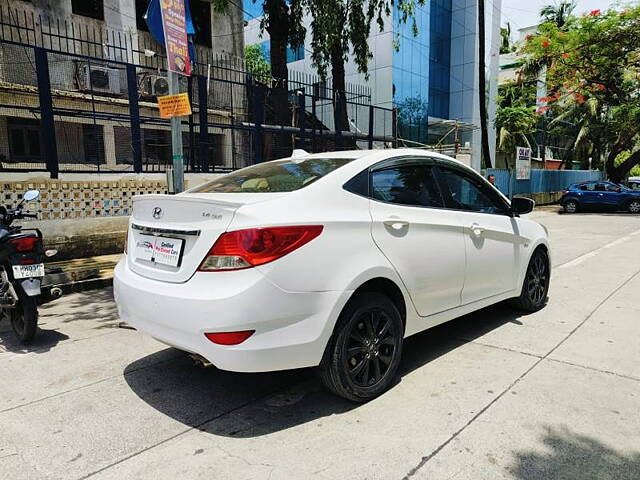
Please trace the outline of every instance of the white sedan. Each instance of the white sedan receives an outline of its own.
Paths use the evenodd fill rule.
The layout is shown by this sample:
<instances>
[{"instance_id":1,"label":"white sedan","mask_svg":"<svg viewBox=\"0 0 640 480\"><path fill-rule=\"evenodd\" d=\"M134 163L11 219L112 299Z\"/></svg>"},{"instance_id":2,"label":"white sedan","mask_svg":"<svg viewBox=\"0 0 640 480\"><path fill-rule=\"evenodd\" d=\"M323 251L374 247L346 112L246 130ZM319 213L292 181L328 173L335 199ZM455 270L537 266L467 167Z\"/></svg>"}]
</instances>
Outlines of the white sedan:
<instances>
[{"instance_id":1,"label":"white sedan","mask_svg":"<svg viewBox=\"0 0 640 480\"><path fill-rule=\"evenodd\" d=\"M533 201L519 197L510 202L476 172L450 157L420 150L401 149L307 154L255 165L226 175L178 195L147 195L135 197L125 254L115 270L115 295L121 319L162 342L202 357L221 369L239 372L257 372L318 366L323 383L333 392L354 401L366 401L384 392L393 382L401 358L403 338L508 298L519 307L533 312L545 306L550 276L550 261L546 230L540 224L519 216L533 210Z\"/></svg>"}]
</instances>

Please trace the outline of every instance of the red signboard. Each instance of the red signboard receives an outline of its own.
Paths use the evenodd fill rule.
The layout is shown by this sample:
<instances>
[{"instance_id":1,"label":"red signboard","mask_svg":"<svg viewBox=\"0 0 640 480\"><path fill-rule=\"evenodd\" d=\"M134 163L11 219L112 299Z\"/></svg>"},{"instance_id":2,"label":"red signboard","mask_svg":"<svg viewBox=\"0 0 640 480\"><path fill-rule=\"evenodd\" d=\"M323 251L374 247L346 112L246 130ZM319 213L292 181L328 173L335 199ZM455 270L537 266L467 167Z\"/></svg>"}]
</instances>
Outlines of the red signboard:
<instances>
[{"instance_id":1,"label":"red signboard","mask_svg":"<svg viewBox=\"0 0 640 480\"><path fill-rule=\"evenodd\" d=\"M167 57L168 69L173 72L187 76L191 75L191 64L189 56L188 39L186 29L186 20L184 0L160 0L163 27Z\"/></svg>"}]
</instances>

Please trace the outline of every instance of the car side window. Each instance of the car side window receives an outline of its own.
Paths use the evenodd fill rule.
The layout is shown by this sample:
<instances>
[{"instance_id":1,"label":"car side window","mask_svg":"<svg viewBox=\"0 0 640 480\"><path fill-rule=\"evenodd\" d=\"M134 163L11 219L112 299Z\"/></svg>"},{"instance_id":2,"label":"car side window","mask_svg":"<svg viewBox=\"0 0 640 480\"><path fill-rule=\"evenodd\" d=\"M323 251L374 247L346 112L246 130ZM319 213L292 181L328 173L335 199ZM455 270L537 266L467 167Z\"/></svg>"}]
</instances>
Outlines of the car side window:
<instances>
[{"instance_id":1,"label":"car side window","mask_svg":"<svg viewBox=\"0 0 640 480\"><path fill-rule=\"evenodd\" d=\"M480 180L458 170L446 167L440 167L439 170L442 189L446 207L458 210L464 210L490 214L506 214L506 205L498 199L498 195L491 191L487 186L482 184Z\"/></svg>"},{"instance_id":2,"label":"car side window","mask_svg":"<svg viewBox=\"0 0 640 480\"><path fill-rule=\"evenodd\" d=\"M614 192L618 192L620 191L620 187L618 185L611 183L609 183L605 185L607 191Z\"/></svg>"},{"instance_id":3,"label":"car side window","mask_svg":"<svg viewBox=\"0 0 640 480\"><path fill-rule=\"evenodd\" d=\"M385 202L409 206L432 207L443 207L443 202L434 177L432 165L413 165L391 166L391 167L373 171L371 175L371 198Z\"/></svg>"},{"instance_id":4,"label":"car side window","mask_svg":"<svg viewBox=\"0 0 640 480\"><path fill-rule=\"evenodd\" d=\"M595 185L595 191L606 191L607 189L605 184L599 183Z\"/></svg>"}]
</instances>

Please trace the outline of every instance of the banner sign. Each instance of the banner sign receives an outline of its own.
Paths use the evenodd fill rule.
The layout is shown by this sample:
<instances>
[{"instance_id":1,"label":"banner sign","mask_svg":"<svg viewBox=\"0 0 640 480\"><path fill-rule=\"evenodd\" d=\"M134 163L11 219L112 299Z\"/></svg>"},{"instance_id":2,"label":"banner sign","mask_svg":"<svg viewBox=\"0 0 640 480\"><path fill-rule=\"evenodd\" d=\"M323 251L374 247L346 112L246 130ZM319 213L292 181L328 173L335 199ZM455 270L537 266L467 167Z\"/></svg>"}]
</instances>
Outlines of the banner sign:
<instances>
[{"instance_id":1,"label":"banner sign","mask_svg":"<svg viewBox=\"0 0 640 480\"><path fill-rule=\"evenodd\" d=\"M167 57L167 63L169 71L188 76L191 75L191 62L190 62L188 41L186 21L185 0L160 0L162 20Z\"/></svg>"},{"instance_id":2,"label":"banner sign","mask_svg":"<svg viewBox=\"0 0 640 480\"><path fill-rule=\"evenodd\" d=\"M170 118L180 116L186 116L192 113L188 93L180 93L182 94L168 95L158 97L158 104L161 118Z\"/></svg>"},{"instance_id":3,"label":"banner sign","mask_svg":"<svg viewBox=\"0 0 640 480\"><path fill-rule=\"evenodd\" d=\"M516 168L516 180L530 180L531 162L531 149L526 147L517 147Z\"/></svg>"}]
</instances>

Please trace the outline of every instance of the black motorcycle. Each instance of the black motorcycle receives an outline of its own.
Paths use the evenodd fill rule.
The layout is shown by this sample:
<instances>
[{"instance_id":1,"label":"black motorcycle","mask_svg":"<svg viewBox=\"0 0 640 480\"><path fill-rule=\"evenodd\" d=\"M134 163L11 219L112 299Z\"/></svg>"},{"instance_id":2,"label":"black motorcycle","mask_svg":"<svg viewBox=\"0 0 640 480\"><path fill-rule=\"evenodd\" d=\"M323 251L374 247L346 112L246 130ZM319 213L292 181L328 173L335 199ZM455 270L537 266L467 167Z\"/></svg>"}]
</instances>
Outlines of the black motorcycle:
<instances>
[{"instance_id":1,"label":"black motorcycle","mask_svg":"<svg viewBox=\"0 0 640 480\"><path fill-rule=\"evenodd\" d=\"M10 209L0 206L0 319L8 319L14 332L22 343L29 343L36 334L38 318L38 298L41 293L41 281L45 274L44 263L45 256L55 255L55 251L44 251L42 233L37 229L28 229L21 226L12 226L13 221L25 218L37 218L37 214L25 212L21 209L24 203L37 199L39 195L39 190L29 190L24 194L22 199L15 209Z\"/></svg>"}]
</instances>

